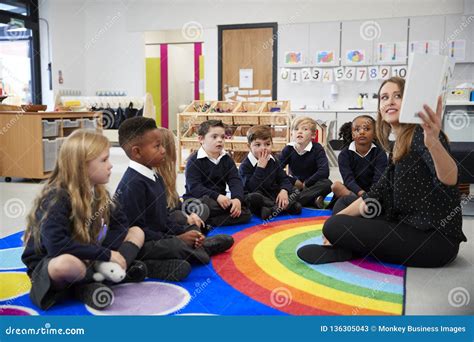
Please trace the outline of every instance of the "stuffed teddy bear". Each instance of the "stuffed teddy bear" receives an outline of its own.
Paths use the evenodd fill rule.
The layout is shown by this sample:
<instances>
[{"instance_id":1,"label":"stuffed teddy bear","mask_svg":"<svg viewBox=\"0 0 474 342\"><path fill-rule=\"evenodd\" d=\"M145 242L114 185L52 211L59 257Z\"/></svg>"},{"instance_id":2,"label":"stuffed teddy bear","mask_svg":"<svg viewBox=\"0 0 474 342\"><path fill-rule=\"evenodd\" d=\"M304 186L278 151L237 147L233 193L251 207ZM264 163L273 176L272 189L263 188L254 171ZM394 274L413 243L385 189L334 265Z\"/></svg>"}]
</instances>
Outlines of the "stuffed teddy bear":
<instances>
[{"instance_id":1,"label":"stuffed teddy bear","mask_svg":"<svg viewBox=\"0 0 474 342\"><path fill-rule=\"evenodd\" d=\"M107 280L112 282L117 283L121 281L125 278L126 273L118 264L114 262L110 262L96 261L93 266L95 271L93 275L93 279L97 282L101 282Z\"/></svg>"}]
</instances>

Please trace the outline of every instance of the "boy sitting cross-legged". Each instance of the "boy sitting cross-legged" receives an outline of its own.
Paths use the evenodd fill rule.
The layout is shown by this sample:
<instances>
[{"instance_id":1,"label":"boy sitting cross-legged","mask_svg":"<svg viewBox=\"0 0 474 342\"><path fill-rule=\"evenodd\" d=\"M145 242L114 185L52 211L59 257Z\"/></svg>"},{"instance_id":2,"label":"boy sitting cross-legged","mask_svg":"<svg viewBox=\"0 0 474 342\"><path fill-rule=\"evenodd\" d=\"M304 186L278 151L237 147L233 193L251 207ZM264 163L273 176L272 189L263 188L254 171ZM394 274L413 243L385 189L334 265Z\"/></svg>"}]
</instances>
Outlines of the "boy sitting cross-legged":
<instances>
[{"instance_id":1,"label":"boy sitting cross-legged","mask_svg":"<svg viewBox=\"0 0 474 342\"><path fill-rule=\"evenodd\" d=\"M272 156L272 143L271 128L267 126L254 126L249 129L247 136L250 151L240 166L239 171L244 184L244 188L246 195L246 201L249 205L252 213L264 219L268 219L272 216L277 216L280 212L285 211L291 214L300 214L302 209L301 204L296 201L296 194L288 176L280 166L280 162Z\"/></svg>"},{"instance_id":2,"label":"boy sitting cross-legged","mask_svg":"<svg viewBox=\"0 0 474 342\"><path fill-rule=\"evenodd\" d=\"M195 225L185 226L180 225L170 219L167 208L167 201L164 183L160 175L153 171L153 167L158 167L165 157L165 150L162 144L162 136L153 119L141 117L134 117L123 122L119 129L119 143L131 160L128 168L124 174L117 188L116 193L117 198L123 207L129 222L142 228L145 233L145 243L137 258L144 261L148 268L149 277L178 281L185 278L191 270L190 263L208 264L211 256L225 251L233 245L233 237L226 235L217 235L206 239Z\"/></svg>"},{"instance_id":3,"label":"boy sitting cross-legged","mask_svg":"<svg viewBox=\"0 0 474 342\"><path fill-rule=\"evenodd\" d=\"M182 198L189 200L193 199L205 205L209 208L210 216L205 222L213 226L219 226L245 223L251 220L251 212L243 205L244 197L243 185L240 178L234 160L224 151L225 127L222 121L218 120L208 120L200 124L198 131L198 137L202 146L197 152L189 157L185 170L186 184L186 192ZM226 196L226 187L228 184L231 195L231 199Z\"/></svg>"}]
</instances>

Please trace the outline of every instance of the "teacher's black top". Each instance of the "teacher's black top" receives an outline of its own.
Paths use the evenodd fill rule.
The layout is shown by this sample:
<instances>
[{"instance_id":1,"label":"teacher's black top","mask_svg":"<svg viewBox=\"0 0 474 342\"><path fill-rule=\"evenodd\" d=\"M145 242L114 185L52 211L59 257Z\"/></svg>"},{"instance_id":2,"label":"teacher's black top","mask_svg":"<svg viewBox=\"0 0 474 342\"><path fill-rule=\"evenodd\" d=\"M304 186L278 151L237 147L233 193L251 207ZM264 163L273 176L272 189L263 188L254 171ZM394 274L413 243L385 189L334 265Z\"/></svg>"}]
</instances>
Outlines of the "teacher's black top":
<instances>
[{"instance_id":1,"label":"teacher's black top","mask_svg":"<svg viewBox=\"0 0 474 342\"><path fill-rule=\"evenodd\" d=\"M462 213L460 201L460 195L457 186L449 186L441 183L437 176L433 160L430 153L424 143L424 134L421 126L417 126L414 133L410 151L403 159L396 163L391 162L378 182L371 189L367 195L366 202L369 206L371 199L375 199L381 204L382 210L388 220L402 222L424 231L437 230L445 235L460 241L468 241L462 231ZM449 146L445 135L440 132L440 140L445 149L450 152Z\"/></svg>"}]
</instances>

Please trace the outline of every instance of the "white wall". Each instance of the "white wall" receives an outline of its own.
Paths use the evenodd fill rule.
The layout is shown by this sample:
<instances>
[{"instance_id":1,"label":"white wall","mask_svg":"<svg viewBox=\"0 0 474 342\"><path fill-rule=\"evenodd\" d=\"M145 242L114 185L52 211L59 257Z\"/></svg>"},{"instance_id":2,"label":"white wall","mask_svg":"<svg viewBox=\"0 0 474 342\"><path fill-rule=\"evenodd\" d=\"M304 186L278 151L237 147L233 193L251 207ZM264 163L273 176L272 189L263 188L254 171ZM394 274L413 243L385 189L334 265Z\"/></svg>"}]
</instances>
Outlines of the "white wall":
<instances>
[{"instance_id":1,"label":"white wall","mask_svg":"<svg viewBox=\"0 0 474 342\"><path fill-rule=\"evenodd\" d=\"M85 24L83 12L83 3L74 1L67 2L56 0L41 1L39 13L40 18L44 18L49 22L50 30L50 43L52 63L53 87L54 91L65 89L78 89L80 90L84 88L84 67L85 55L83 46L84 44L84 28ZM44 22L40 22L41 34L40 33L41 65L44 103L48 105L49 109L53 109L53 105L54 101L53 94L49 89L49 78L47 70L48 57L48 45L46 31L46 26ZM58 71L61 70L63 75L64 83L60 85L58 81Z\"/></svg>"},{"instance_id":2,"label":"white wall","mask_svg":"<svg viewBox=\"0 0 474 342\"><path fill-rule=\"evenodd\" d=\"M176 131L177 125L177 113L179 113L179 106L189 104L194 98L194 44L191 43L187 44L168 44L168 74L172 77L169 77L169 128Z\"/></svg>"},{"instance_id":3,"label":"white wall","mask_svg":"<svg viewBox=\"0 0 474 342\"><path fill-rule=\"evenodd\" d=\"M142 95L145 90L145 77L144 62L145 58L144 39L144 31L181 29L191 25L203 28L203 52L205 60L205 99L217 99L217 25L226 24L265 22L277 22L281 24L341 20L350 20L427 15L456 14L473 8L471 0L344 0L338 1L316 0L312 1L268 0L253 1L247 0L167 0L153 1L145 0L125 1L111 0L88 1L70 0L66 1L54 0L45 0L40 2L40 16L49 18L52 39L54 89L81 89L85 95L92 95L97 90L125 90L130 95ZM62 86L57 84L57 69L63 70L64 82ZM42 67L43 84L47 84L46 68ZM302 94L312 97L323 95L314 93ZM41 35L43 44L46 35ZM285 94L279 94L280 99ZM356 94L358 89L351 92Z\"/></svg>"}]
</instances>

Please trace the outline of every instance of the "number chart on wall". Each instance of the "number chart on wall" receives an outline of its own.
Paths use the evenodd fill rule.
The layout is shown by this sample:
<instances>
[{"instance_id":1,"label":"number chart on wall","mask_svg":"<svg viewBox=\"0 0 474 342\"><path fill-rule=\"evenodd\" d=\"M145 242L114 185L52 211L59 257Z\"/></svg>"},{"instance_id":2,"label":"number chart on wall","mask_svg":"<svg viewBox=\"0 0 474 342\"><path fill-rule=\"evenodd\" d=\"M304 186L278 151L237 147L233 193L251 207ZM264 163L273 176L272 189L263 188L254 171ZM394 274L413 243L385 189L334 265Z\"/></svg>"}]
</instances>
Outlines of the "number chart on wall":
<instances>
[{"instance_id":1,"label":"number chart on wall","mask_svg":"<svg viewBox=\"0 0 474 342\"><path fill-rule=\"evenodd\" d=\"M280 69L280 80L287 81L292 83L313 82L319 82L328 83L346 81L363 82L373 80L384 80L394 76L405 78L407 73L407 65L387 66L378 66L357 67L347 66L346 67L342 66L333 68L321 68L315 67L311 68L307 67L297 68L286 68L284 67Z\"/></svg>"}]
</instances>

